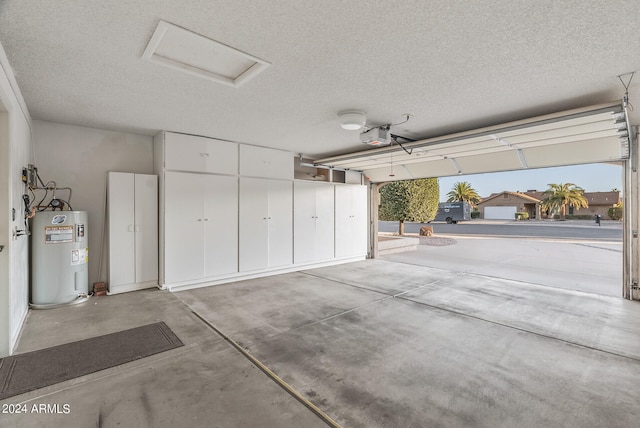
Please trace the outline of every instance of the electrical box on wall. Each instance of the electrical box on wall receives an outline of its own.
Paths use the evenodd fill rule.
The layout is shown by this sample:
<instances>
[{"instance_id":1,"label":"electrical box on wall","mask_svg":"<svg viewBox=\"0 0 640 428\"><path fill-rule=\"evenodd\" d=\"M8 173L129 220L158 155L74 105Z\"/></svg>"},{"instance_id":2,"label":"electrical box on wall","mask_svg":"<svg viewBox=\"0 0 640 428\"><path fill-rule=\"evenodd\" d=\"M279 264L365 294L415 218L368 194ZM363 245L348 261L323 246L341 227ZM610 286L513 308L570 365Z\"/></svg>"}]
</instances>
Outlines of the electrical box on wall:
<instances>
[{"instance_id":1,"label":"electrical box on wall","mask_svg":"<svg viewBox=\"0 0 640 428\"><path fill-rule=\"evenodd\" d=\"M27 182L29 186L33 188L37 187L37 169L33 164L29 164L28 166L27 173Z\"/></svg>"}]
</instances>

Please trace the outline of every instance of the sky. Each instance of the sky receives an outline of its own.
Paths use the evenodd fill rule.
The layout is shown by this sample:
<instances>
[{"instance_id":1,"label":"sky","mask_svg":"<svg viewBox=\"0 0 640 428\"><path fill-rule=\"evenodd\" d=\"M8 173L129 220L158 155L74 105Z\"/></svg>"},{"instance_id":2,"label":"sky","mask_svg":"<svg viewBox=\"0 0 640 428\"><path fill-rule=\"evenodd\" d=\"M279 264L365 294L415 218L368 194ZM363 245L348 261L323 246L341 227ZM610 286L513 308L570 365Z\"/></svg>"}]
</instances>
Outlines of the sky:
<instances>
[{"instance_id":1,"label":"sky","mask_svg":"<svg viewBox=\"0 0 640 428\"><path fill-rule=\"evenodd\" d=\"M622 166L607 164L590 164L583 165L559 167L492 173L443 177L439 179L440 193L440 201L445 202L447 198L447 193L452 190L454 183L468 181L481 197L487 197L492 193L498 193L504 191L523 191L532 190L545 191L550 183L573 183L589 192L602 191L610 191L615 188L622 190Z\"/></svg>"}]
</instances>

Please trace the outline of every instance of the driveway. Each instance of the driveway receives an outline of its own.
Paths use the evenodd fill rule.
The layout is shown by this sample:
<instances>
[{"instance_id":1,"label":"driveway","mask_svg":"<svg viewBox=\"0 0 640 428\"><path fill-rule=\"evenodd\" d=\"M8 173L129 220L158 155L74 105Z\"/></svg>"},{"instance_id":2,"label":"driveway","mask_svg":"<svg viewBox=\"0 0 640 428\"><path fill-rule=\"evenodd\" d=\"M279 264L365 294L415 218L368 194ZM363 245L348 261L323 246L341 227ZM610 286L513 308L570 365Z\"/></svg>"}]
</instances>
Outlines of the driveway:
<instances>
[{"instance_id":1,"label":"driveway","mask_svg":"<svg viewBox=\"0 0 640 428\"><path fill-rule=\"evenodd\" d=\"M441 234L436 233L433 239L422 238L422 243L416 251L381 256L386 260L409 264L471 273L570 290L575 290L616 297L622 296L622 241L613 239L561 238L523 236L510 237L485 235ZM525 229L536 229L534 226Z\"/></svg>"}]
</instances>

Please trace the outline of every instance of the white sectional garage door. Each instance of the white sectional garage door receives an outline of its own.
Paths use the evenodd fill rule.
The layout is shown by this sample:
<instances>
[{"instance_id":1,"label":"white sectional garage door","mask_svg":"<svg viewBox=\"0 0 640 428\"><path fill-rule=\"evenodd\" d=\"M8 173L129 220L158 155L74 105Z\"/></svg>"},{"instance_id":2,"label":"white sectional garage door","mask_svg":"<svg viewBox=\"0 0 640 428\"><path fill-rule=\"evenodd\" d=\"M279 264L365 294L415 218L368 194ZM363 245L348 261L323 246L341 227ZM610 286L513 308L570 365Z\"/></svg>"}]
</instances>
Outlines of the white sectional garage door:
<instances>
[{"instance_id":1,"label":"white sectional garage door","mask_svg":"<svg viewBox=\"0 0 640 428\"><path fill-rule=\"evenodd\" d=\"M344 169L363 171L371 182L380 182L492 172L600 162L618 161L629 157L629 133L622 104L616 103L589 107L480 129L423 140L404 143L396 141L390 145L313 161L317 164Z\"/></svg>"},{"instance_id":2,"label":"white sectional garage door","mask_svg":"<svg viewBox=\"0 0 640 428\"><path fill-rule=\"evenodd\" d=\"M517 206L500 206L496 207L485 207L484 212L484 219L502 219L515 220L515 214L517 210Z\"/></svg>"}]
</instances>

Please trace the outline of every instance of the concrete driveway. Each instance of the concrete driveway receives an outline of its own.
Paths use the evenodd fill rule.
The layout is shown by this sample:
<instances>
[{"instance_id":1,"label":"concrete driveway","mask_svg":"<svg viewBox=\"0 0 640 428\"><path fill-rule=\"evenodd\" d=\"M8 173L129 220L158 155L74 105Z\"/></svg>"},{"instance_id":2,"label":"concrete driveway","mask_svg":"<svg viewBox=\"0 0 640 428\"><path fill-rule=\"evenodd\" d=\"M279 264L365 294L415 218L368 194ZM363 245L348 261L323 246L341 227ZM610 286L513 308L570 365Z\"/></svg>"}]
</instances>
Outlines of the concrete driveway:
<instances>
[{"instance_id":1,"label":"concrete driveway","mask_svg":"<svg viewBox=\"0 0 640 428\"><path fill-rule=\"evenodd\" d=\"M553 287L618 297L622 296L622 241L617 239L562 238L525 236L510 237L485 235L443 234L436 234L434 238L421 238L422 245L415 251L381 256L386 260L415 265L433 267L500 278ZM527 229L536 229L536 226L528 226ZM552 227L563 228L559 225Z\"/></svg>"}]
</instances>

